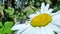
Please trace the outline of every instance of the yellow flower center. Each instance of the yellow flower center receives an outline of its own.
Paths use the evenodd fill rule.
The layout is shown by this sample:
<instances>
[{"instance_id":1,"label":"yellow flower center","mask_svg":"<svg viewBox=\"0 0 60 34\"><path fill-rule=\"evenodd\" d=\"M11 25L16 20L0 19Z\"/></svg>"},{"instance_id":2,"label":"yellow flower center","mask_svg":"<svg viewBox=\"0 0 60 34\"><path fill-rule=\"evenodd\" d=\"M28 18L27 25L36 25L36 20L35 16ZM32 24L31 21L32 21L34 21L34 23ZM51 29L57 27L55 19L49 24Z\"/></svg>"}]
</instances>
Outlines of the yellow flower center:
<instances>
[{"instance_id":1,"label":"yellow flower center","mask_svg":"<svg viewBox=\"0 0 60 34\"><path fill-rule=\"evenodd\" d=\"M31 20L31 25L34 27L38 27L45 26L51 22L52 20L52 19L51 15L47 14L41 14L35 17Z\"/></svg>"}]
</instances>

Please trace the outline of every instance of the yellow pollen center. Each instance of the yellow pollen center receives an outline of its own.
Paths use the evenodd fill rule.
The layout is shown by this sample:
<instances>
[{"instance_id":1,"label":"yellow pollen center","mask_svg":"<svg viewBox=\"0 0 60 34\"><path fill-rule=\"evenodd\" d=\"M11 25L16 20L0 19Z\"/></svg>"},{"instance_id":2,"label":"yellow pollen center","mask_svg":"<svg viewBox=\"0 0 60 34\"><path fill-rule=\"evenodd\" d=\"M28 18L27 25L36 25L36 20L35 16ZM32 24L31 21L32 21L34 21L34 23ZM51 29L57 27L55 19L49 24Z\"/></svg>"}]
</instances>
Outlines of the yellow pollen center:
<instances>
[{"instance_id":1,"label":"yellow pollen center","mask_svg":"<svg viewBox=\"0 0 60 34\"><path fill-rule=\"evenodd\" d=\"M52 20L52 19L51 15L47 14L41 14L35 17L31 20L31 25L34 27L38 27L45 26L51 22Z\"/></svg>"}]
</instances>

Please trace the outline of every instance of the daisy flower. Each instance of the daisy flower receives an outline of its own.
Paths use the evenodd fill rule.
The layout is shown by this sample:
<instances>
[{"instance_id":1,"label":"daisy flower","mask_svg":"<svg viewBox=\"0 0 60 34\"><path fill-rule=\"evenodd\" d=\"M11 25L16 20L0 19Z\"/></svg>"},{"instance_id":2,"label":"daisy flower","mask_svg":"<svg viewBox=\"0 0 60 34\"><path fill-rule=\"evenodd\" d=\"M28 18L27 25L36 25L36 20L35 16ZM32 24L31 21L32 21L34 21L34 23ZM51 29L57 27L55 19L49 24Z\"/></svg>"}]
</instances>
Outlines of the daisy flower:
<instances>
[{"instance_id":1,"label":"daisy flower","mask_svg":"<svg viewBox=\"0 0 60 34\"><path fill-rule=\"evenodd\" d=\"M60 11L55 12L57 13L52 13L53 9L50 8L49 10L49 4L45 5L43 2L41 5L41 10L40 11L35 13L36 14L32 14L29 16L30 18L29 22L28 20L24 23L26 24L22 24L14 25L12 28L12 30L16 30L18 31L14 33L16 34L54 34L54 31L58 33L60 32L60 16L59 18L60 14L59 15Z\"/></svg>"}]
</instances>

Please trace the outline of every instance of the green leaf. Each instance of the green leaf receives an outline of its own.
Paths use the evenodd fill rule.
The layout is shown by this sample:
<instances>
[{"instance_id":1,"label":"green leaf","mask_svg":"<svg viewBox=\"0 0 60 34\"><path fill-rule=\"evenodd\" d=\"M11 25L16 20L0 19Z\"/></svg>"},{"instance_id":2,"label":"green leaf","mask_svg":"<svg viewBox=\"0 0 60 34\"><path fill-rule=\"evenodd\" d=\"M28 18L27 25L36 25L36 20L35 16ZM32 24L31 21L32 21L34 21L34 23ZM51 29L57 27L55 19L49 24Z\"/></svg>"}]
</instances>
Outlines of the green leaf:
<instances>
[{"instance_id":1,"label":"green leaf","mask_svg":"<svg viewBox=\"0 0 60 34\"><path fill-rule=\"evenodd\" d=\"M11 28L5 28L4 31L4 33L7 33L12 32Z\"/></svg>"},{"instance_id":2,"label":"green leaf","mask_svg":"<svg viewBox=\"0 0 60 34\"><path fill-rule=\"evenodd\" d=\"M4 33L8 33L12 32L11 27L13 26L13 22L11 21L7 21L6 23L5 21L4 27L5 25L4 32Z\"/></svg>"},{"instance_id":3,"label":"green leaf","mask_svg":"<svg viewBox=\"0 0 60 34\"><path fill-rule=\"evenodd\" d=\"M4 9L4 8L5 7L0 5L0 11Z\"/></svg>"},{"instance_id":4,"label":"green leaf","mask_svg":"<svg viewBox=\"0 0 60 34\"><path fill-rule=\"evenodd\" d=\"M30 1L30 6L33 6L33 2Z\"/></svg>"},{"instance_id":5,"label":"green leaf","mask_svg":"<svg viewBox=\"0 0 60 34\"><path fill-rule=\"evenodd\" d=\"M27 16L29 16L29 15L34 13L34 10L29 6L25 8L24 11L27 12Z\"/></svg>"},{"instance_id":6,"label":"green leaf","mask_svg":"<svg viewBox=\"0 0 60 34\"><path fill-rule=\"evenodd\" d=\"M0 28L0 34L1 34L5 33L3 32L3 28Z\"/></svg>"},{"instance_id":7,"label":"green leaf","mask_svg":"<svg viewBox=\"0 0 60 34\"><path fill-rule=\"evenodd\" d=\"M49 0L45 0L45 2L51 4L51 1Z\"/></svg>"},{"instance_id":8,"label":"green leaf","mask_svg":"<svg viewBox=\"0 0 60 34\"><path fill-rule=\"evenodd\" d=\"M54 31L54 34L56 34L58 33Z\"/></svg>"},{"instance_id":9,"label":"green leaf","mask_svg":"<svg viewBox=\"0 0 60 34\"><path fill-rule=\"evenodd\" d=\"M5 22L4 26L7 28L9 28L13 26L13 22L12 21L9 21Z\"/></svg>"},{"instance_id":10,"label":"green leaf","mask_svg":"<svg viewBox=\"0 0 60 34\"><path fill-rule=\"evenodd\" d=\"M35 4L38 6L40 6L40 3L38 2Z\"/></svg>"},{"instance_id":11,"label":"green leaf","mask_svg":"<svg viewBox=\"0 0 60 34\"><path fill-rule=\"evenodd\" d=\"M1 21L0 23L0 34L4 34L3 30L3 26Z\"/></svg>"},{"instance_id":12,"label":"green leaf","mask_svg":"<svg viewBox=\"0 0 60 34\"><path fill-rule=\"evenodd\" d=\"M5 9L6 13L9 13L7 14L12 15L14 13L14 9L10 7L7 9Z\"/></svg>"},{"instance_id":13,"label":"green leaf","mask_svg":"<svg viewBox=\"0 0 60 34\"><path fill-rule=\"evenodd\" d=\"M0 23L0 27L2 27L3 26L1 21Z\"/></svg>"},{"instance_id":14,"label":"green leaf","mask_svg":"<svg viewBox=\"0 0 60 34\"><path fill-rule=\"evenodd\" d=\"M53 14L54 13L55 13L60 10L60 5L58 5L54 6Z\"/></svg>"},{"instance_id":15,"label":"green leaf","mask_svg":"<svg viewBox=\"0 0 60 34\"><path fill-rule=\"evenodd\" d=\"M34 4L34 0L32 0L33 5Z\"/></svg>"},{"instance_id":16,"label":"green leaf","mask_svg":"<svg viewBox=\"0 0 60 34\"><path fill-rule=\"evenodd\" d=\"M13 18L15 17L15 15L11 15L8 17Z\"/></svg>"}]
</instances>

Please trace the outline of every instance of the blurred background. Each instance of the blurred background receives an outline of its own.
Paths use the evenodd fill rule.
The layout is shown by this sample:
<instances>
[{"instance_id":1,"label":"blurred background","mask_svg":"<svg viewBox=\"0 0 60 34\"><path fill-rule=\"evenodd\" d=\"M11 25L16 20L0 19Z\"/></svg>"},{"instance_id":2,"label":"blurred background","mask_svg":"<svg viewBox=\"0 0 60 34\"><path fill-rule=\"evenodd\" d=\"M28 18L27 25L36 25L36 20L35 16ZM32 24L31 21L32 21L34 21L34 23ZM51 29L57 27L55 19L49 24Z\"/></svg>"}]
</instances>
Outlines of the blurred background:
<instances>
[{"instance_id":1,"label":"blurred background","mask_svg":"<svg viewBox=\"0 0 60 34\"><path fill-rule=\"evenodd\" d=\"M30 18L28 17L31 14L35 13L35 12L40 10L41 4L43 1L46 5L47 3L50 4L50 8L53 8L54 10L53 13L57 11L60 10L60 0L0 0L0 21L3 26L3 28L6 26L4 25L6 22L13 22L13 23L11 23L12 25L11 26L17 22L21 23L21 24L24 23L26 20ZM9 31L10 33L9 33L5 30L7 32L6 34L8 33L8 34L12 34L9 29ZM2 28L0 31L3 30L4 31ZM0 26L1 29L2 27ZM7 26L10 27L7 25ZM9 24L9 23L8 23ZM56 33L56 32L55 33Z\"/></svg>"},{"instance_id":2,"label":"blurred background","mask_svg":"<svg viewBox=\"0 0 60 34\"><path fill-rule=\"evenodd\" d=\"M50 8L56 9L52 12L55 12L59 10L60 10L60 0L0 0L0 8L1 6L0 11L1 9L0 14L0 21L4 22L7 21L13 21L15 22L16 21L18 21L23 22L20 20L24 20L23 21L27 19L28 18L30 18L28 16L38 10L39 10L42 2L45 2L45 4L49 3L50 4ZM12 13L10 16L10 12ZM16 20L14 21L14 20L16 17ZM11 11L9 11L10 9ZM10 8L9 9L9 7L10 7ZM25 17L25 18L24 19L24 17Z\"/></svg>"}]
</instances>

